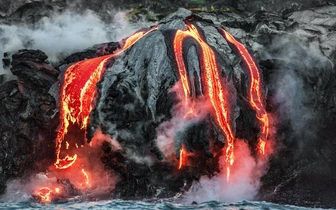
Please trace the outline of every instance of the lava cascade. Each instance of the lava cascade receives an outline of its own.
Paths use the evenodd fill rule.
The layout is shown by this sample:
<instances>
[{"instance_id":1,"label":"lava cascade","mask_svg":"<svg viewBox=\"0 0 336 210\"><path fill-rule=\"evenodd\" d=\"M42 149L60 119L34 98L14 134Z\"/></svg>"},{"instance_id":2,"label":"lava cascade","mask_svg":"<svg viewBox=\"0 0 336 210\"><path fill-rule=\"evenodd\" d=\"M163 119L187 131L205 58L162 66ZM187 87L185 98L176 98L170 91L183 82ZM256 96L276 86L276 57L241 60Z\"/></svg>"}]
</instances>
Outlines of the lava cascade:
<instances>
[{"instance_id":1,"label":"lava cascade","mask_svg":"<svg viewBox=\"0 0 336 210\"><path fill-rule=\"evenodd\" d=\"M226 136L227 142L226 152L227 172L227 179L229 179L230 171L230 167L234 162L234 136L232 128L230 122L229 103L225 97L227 94L222 84L219 73L215 54L209 45L203 40L196 27L191 24L187 24L187 30L177 30L174 41L174 50L176 57L176 61L185 96L185 102L188 106L190 94L190 90L187 71L184 62L182 52L182 47L184 39L190 37L194 39L199 45L201 49L201 63L205 79L205 83L204 83L207 96L211 102L212 105L215 112L216 119L219 126Z\"/></svg>"},{"instance_id":2,"label":"lava cascade","mask_svg":"<svg viewBox=\"0 0 336 210\"><path fill-rule=\"evenodd\" d=\"M56 139L56 162L55 164L56 168L63 169L72 165L76 161L76 156L71 157L67 156L63 159L60 158L61 145L65 135L67 134L70 122L80 124L82 129L86 129L90 113L91 113L96 92L96 85L100 80L106 69L106 65L111 58L119 55L134 44L138 40L146 34L157 29L154 27L148 31L140 31L127 38L122 48L115 53L108 55L90 59L78 62L72 65L66 70L63 81L63 85L61 90L60 113L61 124Z\"/></svg>"},{"instance_id":3,"label":"lava cascade","mask_svg":"<svg viewBox=\"0 0 336 210\"><path fill-rule=\"evenodd\" d=\"M256 113L256 118L260 121L261 127L260 135L259 136L257 148L260 154L264 155L265 153L266 141L268 137L269 133L269 116L266 111L263 99L262 92L262 84L260 75L259 70L254 60L244 45L239 42L229 33L226 30L222 29L221 30L224 38L232 45L236 48L240 55L249 72L250 79L249 96L249 103L253 109Z\"/></svg>"},{"instance_id":4,"label":"lava cascade","mask_svg":"<svg viewBox=\"0 0 336 210\"><path fill-rule=\"evenodd\" d=\"M62 159L60 158L61 146L63 140L68 131L68 129L70 122L74 124L76 123L80 125L82 129L86 129L91 111L92 111L96 92L96 84L100 81L102 76L106 70L108 61L113 57L116 57L129 48L143 36L152 31L158 28L154 27L147 31L140 31L133 34L125 40L121 49L112 54L86 60L78 62L70 66L66 71L64 75L62 88L60 94L60 114L61 124L56 139L56 160L55 165L57 169L66 169L73 165L77 158L77 153L72 156L67 155ZM53 192L50 188L42 187L35 193L39 198L41 202L49 202L53 199L51 197ZM86 181L81 185L86 188L90 183L88 174L83 167L81 171ZM66 149L69 149L69 144L66 140ZM77 143L76 146L78 148Z\"/></svg>"}]
</instances>

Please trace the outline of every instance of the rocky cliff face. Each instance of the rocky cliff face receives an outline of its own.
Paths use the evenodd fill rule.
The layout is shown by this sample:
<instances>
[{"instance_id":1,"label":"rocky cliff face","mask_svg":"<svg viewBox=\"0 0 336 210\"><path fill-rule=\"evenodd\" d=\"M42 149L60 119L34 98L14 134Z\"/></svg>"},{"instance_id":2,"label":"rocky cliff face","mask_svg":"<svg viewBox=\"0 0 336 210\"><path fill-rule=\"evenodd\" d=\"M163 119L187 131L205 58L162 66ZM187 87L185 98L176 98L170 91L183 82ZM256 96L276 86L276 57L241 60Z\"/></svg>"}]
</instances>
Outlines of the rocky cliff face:
<instances>
[{"instance_id":1,"label":"rocky cliff face","mask_svg":"<svg viewBox=\"0 0 336 210\"><path fill-rule=\"evenodd\" d=\"M117 197L135 197L152 196L158 193L157 189L163 189L161 196L171 196L175 193L189 188L193 180L199 180L202 175L213 176L219 172L218 159L228 142L211 113L207 113L194 122L186 125L175 134L175 147L172 153L176 154L175 161L183 144L188 152L196 154L194 158L189 158L188 167L181 171L176 169L176 164L168 161L162 148L157 143L158 135L163 123L172 120L182 92L171 90L180 81L181 75L177 67L173 42L173 37L178 29L185 30L188 24L194 24L215 53L220 67L219 71L225 83L229 85L229 98L232 116L230 120L237 139L246 139L254 157L258 158L256 147L260 131L260 123L248 103L249 74L239 51L231 46L217 28L221 26L244 44L256 60L262 76L264 98L267 112L274 117L272 134L275 147L269 162L267 173L260 179L262 183L257 199L298 205L336 207L334 185L336 181L333 175L336 169L333 163L336 157L335 128L336 97L335 70L336 57L335 32L336 7L326 6L313 9L291 12L287 11L283 15L262 11L249 14L225 13L200 13L193 15L188 11L182 10L160 21L157 29L142 38L120 56L111 58L105 73L97 86L98 93L94 109L91 113L86 137L90 140L99 127L103 133L116 137L123 150L107 143L102 144L102 161L108 169L116 172L121 179L112 194ZM122 47L117 43L108 43L95 46L87 50L73 54L56 66L51 66L47 61L47 55L37 50L22 50L3 61L11 66L12 73L18 77L15 81L3 75L0 86L2 112L0 129L2 134L0 146L1 164L1 191L5 190L5 184L8 179L25 176L36 170L42 170L54 161L54 143L59 122L59 95L63 76L59 77L59 72L64 72L68 64L90 58L109 55ZM192 98L198 98L204 94L204 77L202 77L202 50L199 43L188 40L183 43L184 48L183 55L193 91ZM151 157L152 166L136 160ZM272 8L275 4L262 4L266 8ZM299 9L304 6L298 1ZM324 5L333 3L319 2Z\"/></svg>"},{"instance_id":2,"label":"rocky cliff face","mask_svg":"<svg viewBox=\"0 0 336 210\"><path fill-rule=\"evenodd\" d=\"M46 54L38 50L22 50L12 56L11 68L14 75L17 76L16 80L11 80L1 84L1 139L1 192L3 193L5 189L5 182L10 178L20 177L26 175L44 165L50 164L53 158L54 148L55 129L57 128L57 105L55 100L48 92L52 85L56 82L59 71L45 63L47 58Z\"/></svg>"},{"instance_id":3,"label":"rocky cliff face","mask_svg":"<svg viewBox=\"0 0 336 210\"><path fill-rule=\"evenodd\" d=\"M135 9L136 11L145 10L154 11L155 14L161 17L165 16L181 7L190 8L198 11L203 10L213 11L211 10L222 11L233 10L241 12L245 12L249 13L263 10L266 11L286 14L295 11L324 6L331 6L336 4L335 0L290 0L278 1L256 0L247 1L243 0L231 1L233 0L184 0L180 1L172 0L139 1L127 0L115 2L105 1L95 1L79 0L75 1L59 0L51 0L43 1L35 0L31 1L23 0L14 1L4 0L0 0L0 13L2 17L10 16L13 18L24 18L24 19L36 17L36 21L39 17L47 15L51 11L59 11L69 7L74 10L81 11L88 9L92 10L99 14L103 17L107 15L112 11L116 9Z\"/></svg>"}]
</instances>

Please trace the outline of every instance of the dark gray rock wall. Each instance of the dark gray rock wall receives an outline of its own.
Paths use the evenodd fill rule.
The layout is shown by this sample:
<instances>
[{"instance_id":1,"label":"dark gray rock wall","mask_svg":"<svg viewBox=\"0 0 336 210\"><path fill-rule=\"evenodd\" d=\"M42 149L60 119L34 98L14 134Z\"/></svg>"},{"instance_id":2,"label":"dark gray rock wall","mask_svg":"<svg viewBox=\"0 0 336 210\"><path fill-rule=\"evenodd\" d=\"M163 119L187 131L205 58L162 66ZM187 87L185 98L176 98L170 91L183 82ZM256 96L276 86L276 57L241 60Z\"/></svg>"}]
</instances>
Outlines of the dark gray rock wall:
<instances>
[{"instance_id":1,"label":"dark gray rock wall","mask_svg":"<svg viewBox=\"0 0 336 210\"><path fill-rule=\"evenodd\" d=\"M150 1L146 0L138 1L129 0L117 1L100 1L78 0L74 1L64 0L48 0L44 1L36 0L31 1L25 0L9 1L11 0L0 0L0 15L4 17L9 16L16 19L26 20L29 19L36 20L42 16L46 16L52 11L60 11L66 9L74 10L79 12L88 9L92 10L99 14L102 17L108 18L111 11L122 9L132 9L137 8L134 12L138 14L147 14L147 9L155 12L159 17L163 17L176 10L180 7L183 7L193 9L197 11L201 10L214 11L226 11L231 10L235 11L251 13L262 10L273 12L286 14L295 11L324 6L336 5L336 0L274 0L270 1L266 0L213 0L198 0L200 1L184 0L179 1L175 0L158 0ZM39 10L38 14L34 13Z\"/></svg>"},{"instance_id":2,"label":"dark gray rock wall","mask_svg":"<svg viewBox=\"0 0 336 210\"><path fill-rule=\"evenodd\" d=\"M10 178L28 176L32 172L36 172L36 170L45 170L46 167L53 162L55 145L54 141L55 135L55 129L58 127L57 110L55 99L48 93L49 89L57 80L59 72L46 63L47 56L42 52L38 50L22 50L12 56L11 69L12 73L16 76L16 80L11 80L0 84L1 100L0 131L1 135L0 152L0 192L3 193L5 189L5 183Z\"/></svg>"}]
</instances>

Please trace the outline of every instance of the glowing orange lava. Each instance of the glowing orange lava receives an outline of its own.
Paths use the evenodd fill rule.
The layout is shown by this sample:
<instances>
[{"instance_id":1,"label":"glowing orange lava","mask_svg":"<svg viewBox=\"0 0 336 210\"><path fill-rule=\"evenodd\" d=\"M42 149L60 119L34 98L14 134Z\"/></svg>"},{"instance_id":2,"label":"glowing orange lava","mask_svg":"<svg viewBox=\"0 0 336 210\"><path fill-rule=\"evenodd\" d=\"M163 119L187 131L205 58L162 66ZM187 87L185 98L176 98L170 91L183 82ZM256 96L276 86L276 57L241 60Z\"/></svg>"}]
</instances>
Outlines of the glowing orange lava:
<instances>
[{"instance_id":1,"label":"glowing orange lava","mask_svg":"<svg viewBox=\"0 0 336 210\"><path fill-rule=\"evenodd\" d=\"M197 116L195 112L194 114L194 109L192 106L184 116L184 119L188 119L189 116Z\"/></svg>"},{"instance_id":2,"label":"glowing orange lava","mask_svg":"<svg viewBox=\"0 0 336 210\"><path fill-rule=\"evenodd\" d=\"M257 147L259 154L263 154L264 155L265 154L265 150L266 142L262 140L259 140Z\"/></svg>"},{"instance_id":3,"label":"glowing orange lava","mask_svg":"<svg viewBox=\"0 0 336 210\"><path fill-rule=\"evenodd\" d=\"M224 33L224 38L230 43L235 46L241 57L243 61L247 67L249 71L250 77L249 102L252 108L255 110L257 119L261 122L261 129L259 137L258 142L257 148L260 154L265 154L266 141L268 137L269 129L269 117L266 111L262 95L262 85L259 70L255 62L244 45L239 42L229 33L223 29L220 30Z\"/></svg>"},{"instance_id":4,"label":"glowing orange lava","mask_svg":"<svg viewBox=\"0 0 336 210\"><path fill-rule=\"evenodd\" d=\"M106 69L106 65L110 58L120 55L123 52L130 47L143 36L152 31L157 29L157 27L153 27L150 31L141 31L137 32L125 40L121 49L115 53L95 58L84 60L71 65L66 71L64 75L63 83L60 95L60 114L61 124L56 139L56 161L55 166L58 168L66 168L73 164L63 164L64 160L60 159L60 155L61 145L65 135L68 131L68 127L70 122L79 124L82 129L86 129L89 119L89 115L93 108L93 104L96 93L96 85L100 80ZM73 161L77 158L72 157ZM69 160L72 158L67 156Z\"/></svg>"},{"instance_id":5,"label":"glowing orange lava","mask_svg":"<svg viewBox=\"0 0 336 210\"><path fill-rule=\"evenodd\" d=\"M84 174L85 178L85 184L88 185L89 185L89 179L88 175L85 171L83 167L82 172Z\"/></svg>"},{"instance_id":6,"label":"glowing orange lava","mask_svg":"<svg viewBox=\"0 0 336 210\"><path fill-rule=\"evenodd\" d=\"M40 188L36 194L38 196L39 196L40 199L42 203L52 202L51 201L51 196L52 190L50 188L44 187L42 188Z\"/></svg>"},{"instance_id":7,"label":"glowing orange lava","mask_svg":"<svg viewBox=\"0 0 336 210\"><path fill-rule=\"evenodd\" d=\"M183 53L182 51L183 47L182 46L184 38L186 38L186 36L191 36L186 32L188 31L184 31L178 30L176 33L174 40L174 51L177 65L181 83L184 91L185 99L185 103L188 104L188 100L190 93L190 89L188 80L188 76L186 68L183 57Z\"/></svg>"},{"instance_id":8,"label":"glowing orange lava","mask_svg":"<svg viewBox=\"0 0 336 210\"><path fill-rule=\"evenodd\" d=\"M226 93L224 88L223 88L218 69L215 54L209 45L203 40L196 27L191 24L187 24L187 30L183 31L179 29L176 33L174 41L174 50L175 54L180 77L185 95L185 101L188 102L188 98L190 94L187 71L184 62L183 58L182 49L183 40L188 37L191 37L195 39L199 45L201 49L201 60L202 68L204 72L205 84L206 91L209 98L214 109L217 122L219 126L226 136L227 143L226 152L226 160L228 167L232 165L234 161L234 135L230 124L229 109L229 104L225 97ZM231 170L227 170L228 175Z\"/></svg>"},{"instance_id":9,"label":"glowing orange lava","mask_svg":"<svg viewBox=\"0 0 336 210\"><path fill-rule=\"evenodd\" d=\"M186 156L186 151L183 145L182 148L180 150L179 162L179 166L178 169L181 169L185 162Z\"/></svg>"},{"instance_id":10,"label":"glowing orange lava","mask_svg":"<svg viewBox=\"0 0 336 210\"><path fill-rule=\"evenodd\" d=\"M72 157L71 158L68 154L65 158L61 159L58 160L57 164L55 164L56 168L59 169L64 169L68 168L74 164L77 158L77 154L76 154Z\"/></svg>"},{"instance_id":11,"label":"glowing orange lava","mask_svg":"<svg viewBox=\"0 0 336 210\"><path fill-rule=\"evenodd\" d=\"M55 192L59 194L60 192L60 188L55 188Z\"/></svg>"}]
</instances>

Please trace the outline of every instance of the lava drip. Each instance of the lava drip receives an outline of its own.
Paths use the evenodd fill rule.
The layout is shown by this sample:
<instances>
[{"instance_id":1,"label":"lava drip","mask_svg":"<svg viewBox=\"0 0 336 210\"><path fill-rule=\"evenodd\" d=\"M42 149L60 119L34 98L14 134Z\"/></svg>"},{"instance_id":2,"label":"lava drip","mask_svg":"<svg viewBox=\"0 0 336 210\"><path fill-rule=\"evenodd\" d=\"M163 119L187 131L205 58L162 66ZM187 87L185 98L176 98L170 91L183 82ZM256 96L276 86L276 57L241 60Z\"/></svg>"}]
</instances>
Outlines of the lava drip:
<instances>
[{"instance_id":1,"label":"lava drip","mask_svg":"<svg viewBox=\"0 0 336 210\"><path fill-rule=\"evenodd\" d=\"M78 62L70 66L66 71L64 75L63 84L60 95L60 114L61 124L56 139L56 161L55 166L59 169L64 169L70 167L76 160L77 156L75 155L72 157L68 156L64 159L60 159L61 144L68 130L70 120L73 124L78 123L82 129L86 129L91 111L92 111L96 92L96 84L100 81L102 76L106 70L106 65L111 58L119 55L134 44L137 41L148 33L158 28L154 27L147 31L140 31L135 33L125 40L122 48L115 53Z\"/></svg>"},{"instance_id":2,"label":"lava drip","mask_svg":"<svg viewBox=\"0 0 336 210\"><path fill-rule=\"evenodd\" d=\"M250 105L256 113L256 118L260 121L261 127L260 135L259 135L257 148L259 153L260 154L264 155L265 153L266 140L267 140L269 132L269 116L266 111L262 94L262 85L259 70L254 60L244 45L239 42L229 33L225 30L221 28L221 32L224 38L232 45L236 48L247 68L249 72L250 77L249 98L249 103Z\"/></svg>"},{"instance_id":3,"label":"lava drip","mask_svg":"<svg viewBox=\"0 0 336 210\"><path fill-rule=\"evenodd\" d=\"M184 62L182 54L182 46L183 40L189 37L193 38L199 45L201 49L201 63L204 76L205 80L205 91L210 101L215 112L216 120L220 128L224 133L226 137L227 143L226 151L227 175L227 180L229 179L230 173L230 167L234 162L234 135L230 123L229 103L226 99L226 92L222 84L220 77L215 54L210 46L203 40L196 27L191 24L186 24L187 30L177 30L174 40L174 50L176 58L179 74L182 84L185 95L185 100L187 104L190 93L190 89L187 77L187 71Z\"/></svg>"},{"instance_id":4,"label":"lava drip","mask_svg":"<svg viewBox=\"0 0 336 210\"><path fill-rule=\"evenodd\" d=\"M186 151L184 147L182 146L181 150L180 150L179 165L178 169L181 169L184 164L185 160L186 156L185 158L186 154Z\"/></svg>"},{"instance_id":5,"label":"lava drip","mask_svg":"<svg viewBox=\"0 0 336 210\"><path fill-rule=\"evenodd\" d=\"M82 172L85 177L85 184L88 185L89 185L89 177L87 173L87 171L86 173L83 167Z\"/></svg>"}]
</instances>

